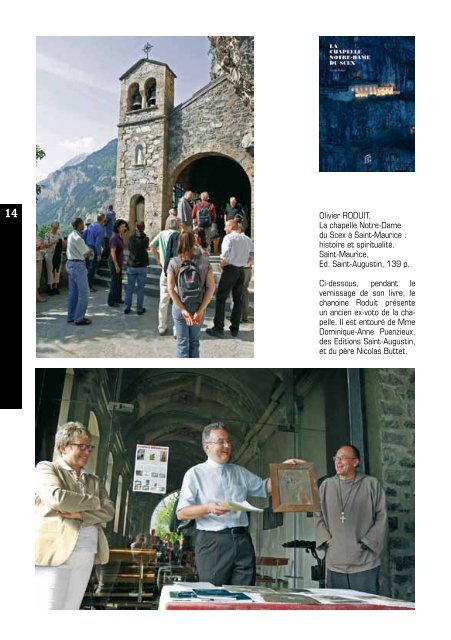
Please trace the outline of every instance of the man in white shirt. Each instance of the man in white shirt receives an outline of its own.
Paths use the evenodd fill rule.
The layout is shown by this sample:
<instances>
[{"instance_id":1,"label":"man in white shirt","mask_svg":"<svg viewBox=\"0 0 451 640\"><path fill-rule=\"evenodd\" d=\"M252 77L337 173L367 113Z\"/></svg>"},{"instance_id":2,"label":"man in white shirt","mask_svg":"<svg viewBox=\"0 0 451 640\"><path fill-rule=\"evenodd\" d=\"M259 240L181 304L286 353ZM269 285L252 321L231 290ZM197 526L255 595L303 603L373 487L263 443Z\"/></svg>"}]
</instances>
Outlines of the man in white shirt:
<instances>
[{"instance_id":1,"label":"man in white shirt","mask_svg":"<svg viewBox=\"0 0 451 640\"><path fill-rule=\"evenodd\" d=\"M164 268L169 238L180 229L180 219L172 216L169 220L167 229L160 231L150 244L150 249L155 257L162 270L160 276L160 290L159 313L159 318L158 329L161 336L166 334L168 326L168 314L170 299L167 282L167 276L165 273Z\"/></svg>"},{"instance_id":2,"label":"man in white shirt","mask_svg":"<svg viewBox=\"0 0 451 640\"><path fill-rule=\"evenodd\" d=\"M239 465L229 464L232 448L230 437L222 422L208 424L203 430L202 439L203 448L208 457L207 461L191 468L186 472L181 489L177 510L178 520L195 519L197 530L195 548L196 563L199 580L213 583L218 586L228 584L255 585L255 553L251 537L248 531L248 517L246 511L232 511L223 504L224 501L242 502L249 496L266 497L271 491L271 479L263 479ZM297 464L305 461L293 458L284 462L288 464Z\"/></svg>"},{"instance_id":3,"label":"man in white shirt","mask_svg":"<svg viewBox=\"0 0 451 640\"><path fill-rule=\"evenodd\" d=\"M72 223L74 230L69 234L67 242L67 256L66 269L68 277L69 294L68 297L68 314L67 323L73 323L78 326L88 325L92 323L91 319L87 318L85 315L88 304L89 289L88 276L85 259L91 252L81 235L84 228L84 221L80 218L76 218Z\"/></svg>"},{"instance_id":4,"label":"man in white shirt","mask_svg":"<svg viewBox=\"0 0 451 640\"><path fill-rule=\"evenodd\" d=\"M214 326L206 330L206 334L216 337L224 337L224 329L225 305L228 295L232 292L233 303L230 330L233 337L238 336L242 307L243 287L245 279L244 269L252 260L254 247L251 239L243 233L238 233L237 228L238 223L236 219L226 221L225 227L226 235L223 239L220 260L222 271L216 295L216 304L214 320Z\"/></svg>"}]
</instances>

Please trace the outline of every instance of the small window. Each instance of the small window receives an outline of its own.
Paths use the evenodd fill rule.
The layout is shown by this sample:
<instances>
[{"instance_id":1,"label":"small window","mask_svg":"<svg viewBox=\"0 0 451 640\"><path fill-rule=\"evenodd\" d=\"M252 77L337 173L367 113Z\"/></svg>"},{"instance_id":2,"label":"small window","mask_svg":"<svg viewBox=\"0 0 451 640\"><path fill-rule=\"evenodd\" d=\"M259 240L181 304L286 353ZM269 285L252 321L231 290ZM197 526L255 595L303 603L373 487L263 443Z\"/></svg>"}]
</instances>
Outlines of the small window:
<instances>
[{"instance_id":1,"label":"small window","mask_svg":"<svg viewBox=\"0 0 451 640\"><path fill-rule=\"evenodd\" d=\"M135 150L135 165L143 165L144 163L144 156L143 149L142 145L138 145Z\"/></svg>"}]
</instances>

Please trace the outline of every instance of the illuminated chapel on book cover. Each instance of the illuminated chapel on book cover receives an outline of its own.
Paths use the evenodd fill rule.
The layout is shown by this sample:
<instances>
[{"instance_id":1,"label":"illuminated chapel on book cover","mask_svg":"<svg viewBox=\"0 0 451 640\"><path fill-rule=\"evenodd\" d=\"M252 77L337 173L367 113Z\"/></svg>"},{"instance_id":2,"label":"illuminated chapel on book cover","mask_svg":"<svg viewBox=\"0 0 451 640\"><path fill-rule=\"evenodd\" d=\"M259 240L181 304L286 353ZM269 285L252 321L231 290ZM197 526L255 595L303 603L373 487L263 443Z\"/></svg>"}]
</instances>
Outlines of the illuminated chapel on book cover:
<instances>
[{"instance_id":1,"label":"illuminated chapel on book cover","mask_svg":"<svg viewBox=\"0 0 451 640\"><path fill-rule=\"evenodd\" d=\"M414 66L415 40L414 36L320 36L320 60L319 77L320 81L319 146L319 171L324 172L411 172L415 170L415 101L415 70Z\"/></svg>"}]
</instances>

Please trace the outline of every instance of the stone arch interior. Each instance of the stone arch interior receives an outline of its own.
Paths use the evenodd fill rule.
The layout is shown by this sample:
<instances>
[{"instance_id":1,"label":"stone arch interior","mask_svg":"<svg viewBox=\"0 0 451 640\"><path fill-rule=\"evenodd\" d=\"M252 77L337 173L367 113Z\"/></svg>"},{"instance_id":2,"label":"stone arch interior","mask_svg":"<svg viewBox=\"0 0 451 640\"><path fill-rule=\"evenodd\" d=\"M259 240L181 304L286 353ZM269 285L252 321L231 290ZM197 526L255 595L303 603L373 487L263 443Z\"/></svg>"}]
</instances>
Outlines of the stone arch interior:
<instances>
[{"instance_id":1,"label":"stone arch interior","mask_svg":"<svg viewBox=\"0 0 451 640\"><path fill-rule=\"evenodd\" d=\"M156 88L157 90L156 80L153 78L146 79L145 88L146 107L148 108L156 106L156 94L157 96Z\"/></svg>"},{"instance_id":2,"label":"stone arch interior","mask_svg":"<svg viewBox=\"0 0 451 640\"><path fill-rule=\"evenodd\" d=\"M95 448L91 455L87 466L87 470L91 473L96 473L97 465L97 461L99 450L100 435L97 417L93 411L90 411L89 418L88 428L92 436L91 443Z\"/></svg>"},{"instance_id":3,"label":"stone arch interior","mask_svg":"<svg viewBox=\"0 0 451 640\"><path fill-rule=\"evenodd\" d=\"M136 146L135 151L135 165L143 165L144 163L144 157L143 146L140 144Z\"/></svg>"},{"instance_id":4,"label":"stone arch interior","mask_svg":"<svg viewBox=\"0 0 451 640\"><path fill-rule=\"evenodd\" d=\"M195 159L183 169L175 181L180 194L189 189L193 191L194 196L200 197L201 192L208 191L211 203L215 204L219 217L219 229L222 235L224 224L223 219L225 208L231 196L235 196L246 212L248 224L246 233L251 236L251 186L248 176L237 162L227 157L216 155L211 155ZM173 207L177 204L174 191L174 198Z\"/></svg>"},{"instance_id":5,"label":"stone arch interior","mask_svg":"<svg viewBox=\"0 0 451 640\"><path fill-rule=\"evenodd\" d=\"M113 529L113 533L118 533L121 514L121 502L122 498L123 480L122 475L119 475L117 488L117 492L115 510L115 515Z\"/></svg>"},{"instance_id":6,"label":"stone arch interior","mask_svg":"<svg viewBox=\"0 0 451 640\"><path fill-rule=\"evenodd\" d=\"M143 196L139 194L133 195L130 201L129 218L129 232L133 231L135 227L137 222L144 221L145 204L145 200Z\"/></svg>"},{"instance_id":7,"label":"stone arch interior","mask_svg":"<svg viewBox=\"0 0 451 640\"><path fill-rule=\"evenodd\" d=\"M108 454L108 459L106 475L105 484L106 489L109 494L111 493L111 487L113 478L113 474L114 460L111 450Z\"/></svg>"}]
</instances>

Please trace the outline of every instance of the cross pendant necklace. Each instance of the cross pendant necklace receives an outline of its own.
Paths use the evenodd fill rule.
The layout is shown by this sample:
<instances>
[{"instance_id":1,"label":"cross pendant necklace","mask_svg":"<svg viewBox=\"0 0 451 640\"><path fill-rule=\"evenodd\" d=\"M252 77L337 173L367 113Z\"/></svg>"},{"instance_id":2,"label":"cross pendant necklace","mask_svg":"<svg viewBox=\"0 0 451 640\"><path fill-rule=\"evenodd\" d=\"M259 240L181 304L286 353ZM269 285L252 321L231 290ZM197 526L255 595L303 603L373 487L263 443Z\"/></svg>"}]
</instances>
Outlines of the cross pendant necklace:
<instances>
[{"instance_id":1,"label":"cross pendant necklace","mask_svg":"<svg viewBox=\"0 0 451 640\"><path fill-rule=\"evenodd\" d=\"M351 495L352 491L356 478L356 476L354 476L354 478L350 488L344 504L343 503L343 499L341 485L342 480L338 479L339 494L341 507L341 514L340 519L342 524L344 525L346 518L345 513L345 509L347 505Z\"/></svg>"}]
</instances>

